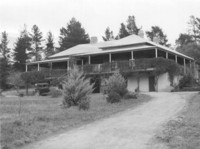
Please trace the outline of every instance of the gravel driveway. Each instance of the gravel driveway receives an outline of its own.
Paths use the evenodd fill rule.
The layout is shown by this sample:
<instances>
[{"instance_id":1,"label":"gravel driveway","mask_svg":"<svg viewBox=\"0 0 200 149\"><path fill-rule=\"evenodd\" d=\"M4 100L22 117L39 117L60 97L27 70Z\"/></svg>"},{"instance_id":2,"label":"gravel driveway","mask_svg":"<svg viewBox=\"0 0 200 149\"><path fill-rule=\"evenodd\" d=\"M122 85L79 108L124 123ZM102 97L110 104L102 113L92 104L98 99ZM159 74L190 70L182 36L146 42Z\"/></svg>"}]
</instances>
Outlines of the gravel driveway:
<instances>
[{"instance_id":1,"label":"gravel driveway","mask_svg":"<svg viewBox=\"0 0 200 149\"><path fill-rule=\"evenodd\" d=\"M164 93L161 92L157 93L146 93L153 97L151 101L144 104L134 109L129 109L121 113L115 115L109 118L99 121L90 124L67 132L36 143L30 146L27 146L27 148L38 149L144 149L149 147L149 140L153 137L157 130L162 124L166 122L184 107L186 99L193 95L193 93Z\"/></svg>"}]
</instances>

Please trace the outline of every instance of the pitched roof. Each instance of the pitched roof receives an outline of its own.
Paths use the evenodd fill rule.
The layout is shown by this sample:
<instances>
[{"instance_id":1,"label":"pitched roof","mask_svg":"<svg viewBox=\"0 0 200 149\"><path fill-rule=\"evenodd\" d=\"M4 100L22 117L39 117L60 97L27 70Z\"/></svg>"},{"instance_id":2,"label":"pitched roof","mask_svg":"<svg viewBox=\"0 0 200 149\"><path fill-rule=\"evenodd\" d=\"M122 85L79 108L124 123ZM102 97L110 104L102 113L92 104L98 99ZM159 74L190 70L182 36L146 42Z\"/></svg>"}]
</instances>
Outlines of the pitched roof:
<instances>
[{"instance_id":1,"label":"pitched roof","mask_svg":"<svg viewBox=\"0 0 200 149\"><path fill-rule=\"evenodd\" d=\"M140 37L136 35L131 35L124 38L117 40L108 41L104 42L100 42L95 44L81 44L68 49L53 55L49 57L49 59L53 59L54 58L67 56L80 55L84 55L108 53L107 49L110 52L124 51L124 47L127 46L129 46L129 50L139 49L152 48L159 48L165 51L173 53L186 58L194 60L190 57L176 51L164 46L157 44L146 39ZM139 44L141 45L139 46L137 47L139 48L134 48ZM131 47L132 45L132 49ZM146 46L148 47L145 47ZM114 48L116 49L113 49Z\"/></svg>"}]
</instances>

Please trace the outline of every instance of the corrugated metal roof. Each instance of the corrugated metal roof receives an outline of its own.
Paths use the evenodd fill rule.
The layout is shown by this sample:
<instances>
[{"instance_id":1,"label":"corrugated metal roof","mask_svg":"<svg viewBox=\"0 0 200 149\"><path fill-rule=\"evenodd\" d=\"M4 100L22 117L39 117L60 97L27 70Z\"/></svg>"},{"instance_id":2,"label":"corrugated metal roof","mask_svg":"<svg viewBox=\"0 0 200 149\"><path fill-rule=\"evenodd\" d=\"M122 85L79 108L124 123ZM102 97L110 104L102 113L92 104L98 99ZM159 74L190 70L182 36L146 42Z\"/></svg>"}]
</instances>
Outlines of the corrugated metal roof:
<instances>
[{"instance_id":1,"label":"corrugated metal roof","mask_svg":"<svg viewBox=\"0 0 200 149\"><path fill-rule=\"evenodd\" d=\"M69 57L64 57L66 58L58 58L45 60L37 61L31 62L27 64L36 64L41 63L54 62L58 62L65 61L69 59Z\"/></svg>"},{"instance_id":2,"label":"corrugated metal roof","mask_svg":"<svg viewBox=\"0 0 200 149\"><path fill-rule=\"evenodd\" d=\"M140 37L136 35L131 35L124 38L118 40L114 40L110 41L102 42L94 44L81 44L73 47L66 50L53 55L48 58L51 59L52 59L65 56L82 55L84 55L108 53L108 49L109 51L110 52L123 51L126 49L122 47L130 45L133 46L132 49L135 49L135 46L133 45L140 44L142 45L136 48L140 49L144 49L145 47L143 44L148 44L153 46L151 47L156 47L168 52L173 53L180 56L193 60L194 59L190 57L176 51L164 46L157 44L146 39ZM115 49L111 49L109 48L114 48L115 46ZM131 48L129 48L125 50L129 50ZM147 47L148 49L149 47L149 46Z\"/></svg>"}]
</instances>

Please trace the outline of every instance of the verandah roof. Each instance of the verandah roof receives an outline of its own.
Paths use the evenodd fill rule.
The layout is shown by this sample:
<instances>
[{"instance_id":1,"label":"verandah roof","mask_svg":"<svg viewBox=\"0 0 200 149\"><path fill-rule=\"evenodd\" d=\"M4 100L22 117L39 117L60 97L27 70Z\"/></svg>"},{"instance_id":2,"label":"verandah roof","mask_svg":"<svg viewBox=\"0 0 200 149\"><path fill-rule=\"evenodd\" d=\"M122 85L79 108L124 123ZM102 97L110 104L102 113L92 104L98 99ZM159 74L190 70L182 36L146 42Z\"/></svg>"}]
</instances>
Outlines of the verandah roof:
<instances>
[{"instance_id":1,"label":"verandah roof","mask_svg":"<svg viewBox=\"0 0 200 149\"><path fill-rule=\"evenodd\" d=\"M124 38L117 40L108 41L104 42L100 42L95 44L81 44L68 49L53 55L48 58L51 59L52 59L60 57L66 57L72 55L82 55L99 54L111 52L122 52L127 48L123 48L123 46L125 47L129 46L133 48L131 49L135 49L135 47L137 47L137 49L142 49L146 48L144 46L151 46L155 48L161 49L161 50L175 54L189 59L191 60L195 60L194 59L179 52L171 49L169 48L155 43L140 37L136 35L131 35ZM137 45L141 45L140 46L135 46ZM146 47L148 48L150 47ZM116 49L113 49L114 48Z\"/></svg>"}]
</instances>

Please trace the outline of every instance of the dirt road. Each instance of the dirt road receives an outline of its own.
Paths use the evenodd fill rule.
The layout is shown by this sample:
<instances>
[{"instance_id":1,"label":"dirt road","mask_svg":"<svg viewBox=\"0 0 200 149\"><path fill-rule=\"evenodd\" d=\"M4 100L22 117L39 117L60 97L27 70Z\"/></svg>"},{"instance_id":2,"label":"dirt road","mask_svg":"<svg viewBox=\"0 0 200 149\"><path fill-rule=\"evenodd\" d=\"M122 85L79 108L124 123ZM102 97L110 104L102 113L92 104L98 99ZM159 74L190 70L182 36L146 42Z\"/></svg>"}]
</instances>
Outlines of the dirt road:
<instances>
[{"instance_id":1,"label":"dirt road","mask_svg":"<svg viewBox=\"0 0 200 149\"><path fill-rule=\"evenodd\" d=\"M147 93L154 98L149 102L142 105L134 109L130 109L106 119L99 121L93 123L67 132L42 141L34 144L26 148L39 149L143 149L148 148L149 140L153 137L157 130L163 123L167 122L170 118L174 116L184 107L185 103L185 99L193 95L192 93Z\"/></svg>"}]
</instances>

